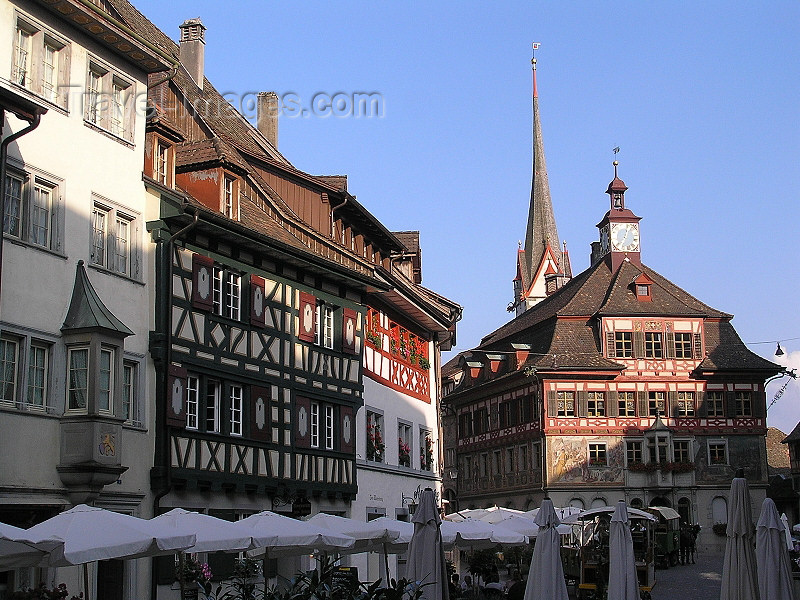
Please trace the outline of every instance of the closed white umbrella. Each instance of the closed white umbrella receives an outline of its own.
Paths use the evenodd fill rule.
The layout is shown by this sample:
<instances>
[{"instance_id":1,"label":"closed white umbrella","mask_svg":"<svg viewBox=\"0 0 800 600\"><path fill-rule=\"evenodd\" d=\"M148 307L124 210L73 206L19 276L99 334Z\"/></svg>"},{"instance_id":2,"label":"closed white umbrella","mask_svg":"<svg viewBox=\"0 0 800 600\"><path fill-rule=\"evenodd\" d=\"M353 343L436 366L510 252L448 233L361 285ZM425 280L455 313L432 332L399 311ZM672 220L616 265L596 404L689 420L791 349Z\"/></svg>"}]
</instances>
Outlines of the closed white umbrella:
<instances>
[{"instance_id":1,"label":"closed white umbrella","mask_svg":"<svg viewBox=\"0 0 800 600\"><path fill-rule=\"evenodd\" d=\"M612 516L609 528L609 563L608 600L639 600L640 598L630 523L627 507L624 501L619 501Z\"/></svg>"},{"instance_id":2,"label":"closed white umbrella","mask_svg":"<svg viewBox=\"0 0 800 600\"><path fill-rule=\"evenodd\" d=\"M763 501L760 517L757 524L756 533L756 552L757 574L760 600L794 600L792 576L785 536L785 526L778 515L774 500L767 498Z\"/></svg>"},{"instance_id":3,"label":"closed white umbrella","mask_svg":"<svg viewBox=\"0 0 800 600\"><path fill-rule=\"evenodd\" d=\"M54 539L42 539L36 543L29 540L27 530L0 522L0 571L22 567L35 565L45 558L46 554L63 545L63 541Z\"/></svg>"},{"instance_id":4,"label":"closed white umbrella","mask_svg":"<svg viewBox=\"0 0 800 600\"><path fill-rule=\"evenodd\" d=\"M780 519L784 527L785 537L787 548L790 551L794 549L794 544L787 516L785 513L781 513Z\"/></svg>"},{"instance_id":5,"label":"closed white umbrella","mask_svg":"<svg viewBox=\"0 0 800 600\"><path fill-rule=\"evenodd\" d=\"M429 488L422 492L419 504L413 516L414 533L409 545L409 556L406 568L408 577L413 581L420 583L422 593L419 600L449 600L448 577L440 528L441 520L437 509L433 490Z\"/></svg>"},{"instance_id":6,"label":"closed white umbrella","mask_svg":"<svg viewBox=\"0 0 800 600\"><path fill-rule=\"evenodd\" d=\"M545 498L542 503L541 509L537 514L534 522L538 529L538 535L534 549L525 590L524 600L568 600L568 597L560 552L560 535L557 529L560 523L550 499Z\"/></svg>"},{"instance_id":7,"label":"closed white umbrella","mask_svg":"<svg viewBox=\"0 0 800 600\"><path fill-rule=\"evenodd\" d=\"M63 540L63 544L55 548L43 562L48 566L68 566L115 558L134 558L174 553L192 546L197 538L194 534L181 533L140 518L81 504L26 530L26 536L35 542L53 538Z\"/></svg>"},{"instance_id":8,"label":"closed white umbrella","mask_svg":"<svg viewBox=\"0 0 800 600\"><path fill-rule=\"evenodd\" d=\"M723 565L720 600L759 600L756 570L756 563L753 545L753 527L751 503L747 480L738 475L732 481L728 502L727 540Z\"/></svg>"},{"instance_id":9,"label":"closed white umbrella","mask_svg":"<svg viewBox=\"0 0 800 600\"><path fill-rule=\"evenodd\" d=\"M189 552L214 552L219 551L228 552L249 550L252 546L252 537L236 526L234 522L227 521L208 515L177 508L150 520L150 522L166 528L171 528L189 534L195 533L196 537L195 544L186 550Z\"/></svg>"}]
</instances>

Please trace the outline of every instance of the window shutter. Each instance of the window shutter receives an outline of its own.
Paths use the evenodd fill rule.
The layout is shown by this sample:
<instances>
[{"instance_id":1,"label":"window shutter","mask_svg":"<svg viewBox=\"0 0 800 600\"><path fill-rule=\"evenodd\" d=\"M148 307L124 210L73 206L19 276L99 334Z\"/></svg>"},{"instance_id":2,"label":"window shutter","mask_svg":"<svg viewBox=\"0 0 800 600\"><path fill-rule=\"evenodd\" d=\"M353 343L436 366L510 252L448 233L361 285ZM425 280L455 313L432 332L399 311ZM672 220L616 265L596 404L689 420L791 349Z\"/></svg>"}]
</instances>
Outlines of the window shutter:
<instances>
[{"instance_id":1,"label":"window shutter","mask_svg":"<svg viewBox=\"0 0 800 600\"><path fill-rule=\"evenodd\" d=\"M615 334L614 332L607 332L606 336L607 358L616 358Z\"/></svg>"},{"instance_id":2,"label":"window shutter","mask_svg":"<svg viewBox=\"0 0 800 600\"><path fill-rule=\"evenodd\" d=\"M698 417L707 417L707 411L708 393L704 391L699 394L698 402L697 407L697 411Z\"/></svg>"},{"instance_id":3,"label":"window shutter","mask_svg":"<svg viewBox=\"0 0 800 600\"><path fill-rule=\"evenodd\" d=\"M641 331L634 331L633 334L633 353L634 357L638 358L642 358L645 356L645 352L644 333Z\"/></svg>"},{"instance_id":4,"label":"window shutter","mask_svg":"<svg viewBox=\"0 0 800 600\"><path fill-rule=\"evenodd\" d=\"M192 303L194 307L204 310L211 310L213 306L212 279L213 281L213 267L214 261L209 257L198 254L193 254L192 261L192 268L193 272L192 279L193 284L192 291Z\"/></svg>"},{"instance_id":5,"label":"window shutter","mask_svg":"<svg viewBox=\"0 0 800 600\"><path fill-rule=\"evenodd\" d=\"M547 391L548 405L548 416L553 417L557 416L557 391Z\"/></svg>"},{"instance_id":6,"label":"window shutter","mask_svg":"<svg viewBox=\"0 0 800 600\"><path fill-rule=\"evenodd\" d=\"M665 358L674 358L676 354L675 349L675 333L669 330L666 334L665 354Z\"/></svg>"},{"instance_id":7,"label":"window shutter","mask_svg":"<svg viewBox=\"0 0 800 600\"><path fill-rule=\"evenodd\" d=\"M69 110L68 101L69 93L73 88L69 85L70 77L70 46L66 45L58 51L58 86L56 103L63 108Z\"/></svg>"},{"instance_id":8,"label":"window shutter","mask_svg":"<svg viewBox=\"0 0 800 600\"><path fill-rule=\"evenodd\" d=\"M754 417L758 418L762 418L766 416L766 402L767 400L765 391L753 391L752 394L752 413Z\"/></svg>"},{"instance_id":9,"label":"window shutter","mask_svg":"<svg viewBox=\"0 0 800 600\"><path fill-rule=\"evenodd\" d=\"M265 327L265 313L267 309L265 297L265 281L262 277L250 274L250 324L260 327Z\"/></svg>"},{"instance_id":10,"label":"window shutter","mask_svg":"<svg viewBox=\"0 0 800 600\"><path fill-rule=\"evenodd\" d=\"M648 404L648 396L646 391L637 391L636 394L637 394L638 408L637 413L639 417L646 417L649 415Z\"/></svg>"},{"instance_id":11,"label":"window shutter","mask_svg":"<svg viewBox=\"0 0 800 600\"><path fill-rule=\"evenodd\" d=\"M176 427L186 427L186 413L187 379L188 375L186 369L175 365L170 365L168 374L169 382L169 396L167 399L167 424Z\"/></svg>"},{"instance_id":12,"label":"window shutter","mask_svg":"<svg viewBox=\"0 0 800 600\"><path fill-rule=\"evenodd\" d=\"M295 439L295 446L299 448L310 448L310 400L303 397L296 397L295 402L295 425L294 429Z\"/></svg>"},{"instance_id":13,"label":"window shutter","mask_svg":"<svg viewBox=\"0 0 800 600\"><path fill-rule=\"evenodd\" d=\"M262 441L267 442L271 441L271 426L270 405L271 393L270 389L258 386L251 386L250 399L251 403L250 418L250 426L249 430L251 438Z\"/></svg>"},{"instance_id":14,"label":"window shutter","mask_svg":"<svg viewBox=\"0 0 800 600\"><path fill-rule=\"evenodd\" d=\"M578 391L577 396L576 417L586 417L588 413L588 393L585 391Z\"/></svg>"},{"instance_id":15,"label":"window shutter","mask_svg":"<svg viewBox=\"0 0 800 600\"><path fill-rule=\"evenodd\" d=\"M342 312L343 313L342 330L342 351L351 354L356 354L357 320L357 314L353 309L344 308Z\"/></svg>"},{"instance_id":16,"label":"window shutter","mask_svg":"<svg viewBox=\"0 0 800 600\"><path fill-rule=\"evenodd\" d=\"M301 340L314 343L315 338L316 304L316 298L312 295L304 292L300 292L299 321L298 336Z\"/></svg>"},{"instance_id":17,"label":"window shutter","mask_svg":"<svg viewBox=\"0 0 800 600\"><path fill-rule=\"evenodd\" d=\"M619 397L617 391L608 391L606 394L606 414L611 417L615 417L619 415L618 409L618 405Z\"/></svg>"},{"instance_id":18,"label":"window shutter","mask_svg":"<svg viewBox=\"0 0 800 600\"><path fill-rule=\"evenodd\" d=\"M731 391L727 391L725 394L725 413L727 418L734 418L736 415L736 403L735 392Z\"/></svg>"},{"instance_id":19,"label":"window shutter","mask_svg":"<svg viewBox=\"0 0 800 600\"><path fill-rule=\"evenodd\" d=\"M702 359L702 338L700 333L694 333L693 336L693 355L695 359Z\"/></svg>"},{"instance_id":20,"label":"window shutter","mask_svg":"<svg viewBox=\"0 0 800 600\"><path fill-rule=\"evenodd\" d=\"M666 416L671 417L677 417L679 413L678 408L678 395L677 391L667 391L667 401L668 405L667 410L668 412Z\"/></svg>"},{"instance_id":21,"label":"window shutter","mask_svg":"<svg viewBox=\"0 0 800 600\"><path fill-rule=\"evenodd\" d=\"M339 426L340 436L340 451L350 454L354 453L355 431L355 422L352 407L346 406L342 406L339 410L340 428Z\"/></svg>"}]
</instances>

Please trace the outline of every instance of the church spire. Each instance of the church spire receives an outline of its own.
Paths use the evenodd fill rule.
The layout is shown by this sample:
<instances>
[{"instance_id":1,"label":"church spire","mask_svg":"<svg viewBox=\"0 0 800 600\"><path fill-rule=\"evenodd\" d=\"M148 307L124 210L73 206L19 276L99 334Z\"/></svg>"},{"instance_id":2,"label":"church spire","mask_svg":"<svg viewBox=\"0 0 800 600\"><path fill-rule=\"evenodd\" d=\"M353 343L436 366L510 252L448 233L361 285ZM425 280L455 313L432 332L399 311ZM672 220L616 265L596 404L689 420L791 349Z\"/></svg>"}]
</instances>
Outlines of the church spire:
<instances>
[{"instance_id":1,"label":"church spire","mask_svg":"<svg viewBox=\"0 0 800 600\"><path fill-rule=\"evenodd\" d=\"M548 266L560 275L565 275L560 241L557 230L549 187L540 119L539 109L535 50L539 47L539 43L533 43L534 55L531 61L533 81L533 137L532 141L533 151L532 179L530 203L524 248L524 252L518 254L518 274L522 279L522 294L515 297L518 314L545 297L543 276Z\"/></svg>"}]
</instances>

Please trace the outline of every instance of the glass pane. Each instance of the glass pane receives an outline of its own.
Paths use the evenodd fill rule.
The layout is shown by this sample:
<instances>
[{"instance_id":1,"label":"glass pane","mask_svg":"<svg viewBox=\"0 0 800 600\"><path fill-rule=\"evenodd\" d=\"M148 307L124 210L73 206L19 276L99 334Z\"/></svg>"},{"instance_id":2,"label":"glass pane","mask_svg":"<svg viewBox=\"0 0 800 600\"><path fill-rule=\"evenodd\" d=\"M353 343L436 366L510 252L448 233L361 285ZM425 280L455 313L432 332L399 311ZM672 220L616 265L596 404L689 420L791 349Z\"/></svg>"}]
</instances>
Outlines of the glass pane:
<instances>
[{"instance_id":1,"label":"glass pane","mask_svg":"<svg viewBox=\"0 0 800 600\"><path fill-rule=\"evenodd\" d=\"M16 363L17 343L9 340L0 340L0 400L8 402L15 402L15 397Z\"/></svg>"},{"instance_id":2,"label":"glass pane","mask_svg":"<svg viewBox=\"0 0 800 600\"><path fill-rule=\"evenodd\" d=\"M5 189L5 206L3 226L3 231L16 237L20 237L21 229L20 215L21 213L22 188L22 181L14 177L7 177Z\"/></svg>"},{"instance_id":3,"label":"glass pane","mask_svg":"<svg viewBox=\"0 0 800 600\"><path fill-rule=\"evenodd\" d=\"M98 375L98 406L99 410L112 411L112 406L111 400L112 396L112 376L113 352L109 350L101 350L100 359L100 365Z\"/></svg>"},{"instance_id":4,"label":"glass pane","mask_svg":"<svg viewBox=\"0 0 800 600\"><path fill-rule=\"evenodd\" d=\"M69 354L69 409L85 409L87 405L88 363L88 349L72 349Z\"/></svg>"},{"instance_id":5,"label":"glass pane","mask_svg":"<svg viewBox=\"0 0 800 600\"><path fill-rule=\"evenodd\" d=\"M45 348L32 346L30 350L30 354L28 374L28 403L37 406L43 407L45 403L46 360L46 356L47 352Z\"/></svg>"}]
</instances>

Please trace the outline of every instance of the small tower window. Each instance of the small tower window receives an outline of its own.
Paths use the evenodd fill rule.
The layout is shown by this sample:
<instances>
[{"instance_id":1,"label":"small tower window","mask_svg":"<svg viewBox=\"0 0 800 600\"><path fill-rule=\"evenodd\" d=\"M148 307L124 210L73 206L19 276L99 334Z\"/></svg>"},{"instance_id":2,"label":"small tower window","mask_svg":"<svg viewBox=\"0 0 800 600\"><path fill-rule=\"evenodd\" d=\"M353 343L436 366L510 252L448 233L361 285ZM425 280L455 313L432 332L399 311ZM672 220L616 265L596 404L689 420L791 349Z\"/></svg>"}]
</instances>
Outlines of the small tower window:
<instances>
[{"instance_id":1,"label":"small tower window","mask_svg":"<svg viewBox=\"0 0 800 600\"><path fill-rule=\"evenodd\" d=\"M637 300L644 302L652 301L652 287L653 281L644 273L642 273L637 276L633 282L633 286Z\"/></svg>"}]
</instances>

